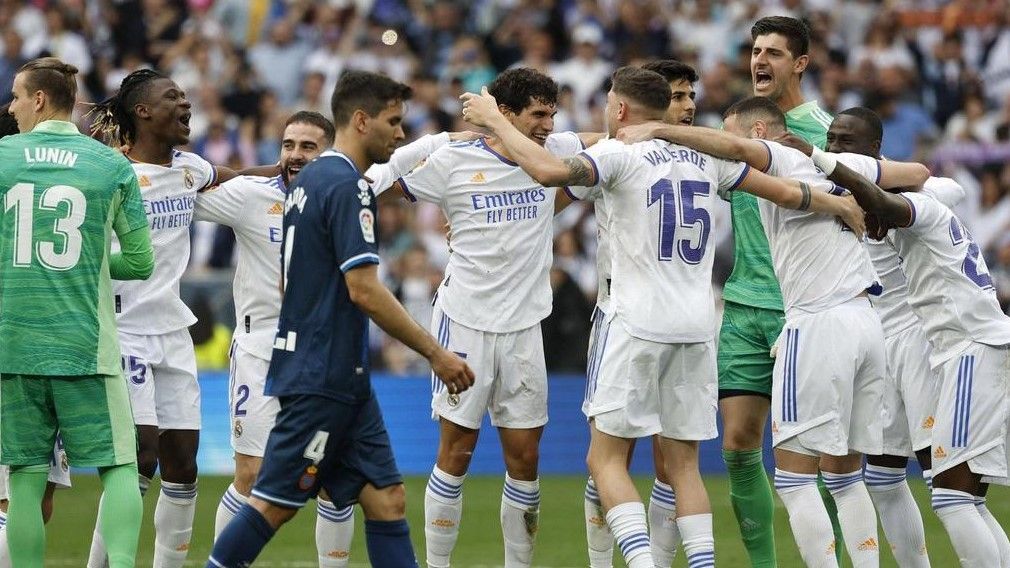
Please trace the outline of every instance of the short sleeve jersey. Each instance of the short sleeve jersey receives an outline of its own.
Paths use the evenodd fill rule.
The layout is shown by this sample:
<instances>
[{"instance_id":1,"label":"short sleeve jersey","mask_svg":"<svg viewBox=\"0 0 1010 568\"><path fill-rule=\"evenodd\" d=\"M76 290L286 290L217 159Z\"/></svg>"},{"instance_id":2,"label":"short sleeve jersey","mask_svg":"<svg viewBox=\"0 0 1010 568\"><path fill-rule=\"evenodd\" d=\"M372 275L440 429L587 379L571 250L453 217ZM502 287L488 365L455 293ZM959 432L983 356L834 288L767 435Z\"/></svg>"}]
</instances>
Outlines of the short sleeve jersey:
<instances>
[{"instance_id":1,"label":"short sleeve jersey","mask_svg":"<svg viewBox=\"0 0 1010 568\"><path fill-rule=\"evenodd\" d=\"M894 230L887 237L903 261L902 266L908 280L909 302L921 321L933 348L930 358L931 366L936 367L955 357L972 342L998 346L1010 344L1010 319L1002 311L985 261L967 229L949 208L930 196L917 193L901 193L911 206L912 220L908 227Z\"/></svg>"},{"instance_id":2,"label":"short sleeve jersey","mask_svg":"<svg viewBox=\"0 0 1010 568\"><path fill-rule=\"evenodd\" d=\"M709 341L715 336L715 316L711 277L714 252L707 241L711 232L711 207L720 192L733 190L746 176L749 169L745 164L721 160L685 147L656 140L630 145L614 140L607 140L590 147L583 154L592 164L609 211L608 230L612 263L611 310L622 317L622 322L631 335L644 340L665 343L686 343Z\"/></svg>"},{"instance_id":3,"label":"short sleeve jersey","mask_svg":"<svg viewBox=\"0 0 1010 568\"><path fill-rule=\"evenodd\" d=\"M238 258L233 284L236 324L234 339L246 351L264 360L270 359L281 307L280 280L280 255L282 238L283 204L286 194L286 188L282 177L239 176L197 195L195 214L195 220L211 221L233 228L238 250Z\"/></svg>"},{"instance_id":4,"label":"short sleeve jersey","mask_svg":"<svg viewBox=\"0 0 1010 568\"><path fill-rule=\"evenodd\" d=\"M782 293L775 275L768 242L762 227L757 198L744 192L734 192L731 197L732 224L734 239L734 266L723 292L724 299L743 305L781 311L783 307ZM826 135L832 119L825 111L821 110L814 100L799 106L786 113L786 123L787 129L812 144L824 149L826 142Z\"/></svg>"},{"instance_id":5,"label":"short sleeve jersey","mask_svg":"<svg viewBox=\"0 0 1010 568\"><path fill-rule=\"evenodd\" d=\"M809 211L800 211L783 208L769 201L758 199L762 224L769 243L775 271L781 287L785 311L819 312L848 301L870 288L876 279L868 254L855 235L835 217ZM769 163L767 174L807 182L813 191L837 191L835 186L816 167L810 158L801 152L774 142L761 140L769 150Z\"/></svg>"},{"instance_id":6,"label":"short sleeve jersey","mask_svg":"<svg viewBox=\"0 0 1010 568\"><path fill-rule=\"evenodd\" d=\"M146 221L136 178L128 161L121 154L78 132L72 123L46 120L29 133L7 137L0 141L0 298L0 373L61 376L114 375L121 371L109 269L109 247L112 233L124 234L145 227Z\"/></svg>"},{"instance_id":7,"label":"short sleeve jersey","mask_svg":"<svg viewBox=\"0 0 1010 568\"><path fill-rule=\"evenodd\" d=\"M469 328L494 333L514 332L536 325L550 313L552 302L549 274L552 257L552 225L557 188L544 188L514 163L480 140L449 144L433 152L424 163L400 180L408 199L428 201L439 205L448 219L452 236L452 251L438 295L443 310L450 319ZM583 148L577 134L568 132L549 136L544 147L556 156L572 156Z\"/></svg>"},{"instance_id":8,"label":"short sleeve jersey","mask_svg":"<svg viewBox=\"0 0 1010 568\"><path fill-rule=\"evenodd\" d=\"M368 318L350 299L344 274L358 267L379 262L375 236L376 210L374 194L352 161L342 153L330 150L303 168L285 200L284 231L281 260L284 294L265 391L269 396L317 395L348 403L358 403L370 397L368 337Z\"/></svg>"},{"instance_id":9,"label":"short sleeve jersey","mask_svg":"<svg viewBox=\"0 0 1010 568\"><path fill-rule=\"evenodd\" d=\"M140 186L143 203L150 225L155 256L155 270L148 280L114 282L114 287L118 331L136 335L157 335L184 329L196 322L196 318L180 298L180 280L188 265L190 256L190 230L197 192L216 184L214 166L196 154L175 150L170 164L162 165L134 162L133 166ZM113 249L118 250L118 241L114 240Z\"/></svg>"}]
</instances>

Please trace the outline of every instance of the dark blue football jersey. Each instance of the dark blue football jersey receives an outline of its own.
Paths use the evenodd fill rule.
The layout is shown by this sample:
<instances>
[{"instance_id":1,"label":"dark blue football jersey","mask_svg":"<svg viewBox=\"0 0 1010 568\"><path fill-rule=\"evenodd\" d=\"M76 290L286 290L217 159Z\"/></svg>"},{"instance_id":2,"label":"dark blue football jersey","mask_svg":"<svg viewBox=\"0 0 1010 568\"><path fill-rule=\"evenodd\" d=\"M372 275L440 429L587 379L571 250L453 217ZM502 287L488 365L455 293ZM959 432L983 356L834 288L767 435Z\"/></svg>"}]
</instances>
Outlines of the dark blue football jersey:
<instances>
[{"instance_id":1,"label":"dark blue football jersey","mask_svg":"<svg viewBox=\"0 0 1010 568\"><path fill-rule=\"evenodd\" d=\"M265 391L266 395L277 396L304 394L319 395L347 402L359 402L369 399L370 393L367 316L351 302L344 276L346 272L360 266L379 263L376 241L376 207L374 194L352 161L341 153L329 150L304 168L286 197L283 223L282 268L284 295Z\"/></svg>"}]
</instances>

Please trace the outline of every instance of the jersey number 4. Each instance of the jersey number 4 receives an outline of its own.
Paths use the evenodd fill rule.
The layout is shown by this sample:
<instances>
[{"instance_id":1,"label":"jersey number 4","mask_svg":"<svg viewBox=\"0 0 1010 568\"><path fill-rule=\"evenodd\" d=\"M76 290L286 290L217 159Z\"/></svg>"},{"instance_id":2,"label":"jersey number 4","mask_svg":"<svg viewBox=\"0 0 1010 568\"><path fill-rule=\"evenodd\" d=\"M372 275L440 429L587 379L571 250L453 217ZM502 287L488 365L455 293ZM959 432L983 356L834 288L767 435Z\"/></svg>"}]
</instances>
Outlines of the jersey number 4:
<instances>
[{"instance_id":1,"label":"jersey number 4","mask_svg":"<svg viewBox=\"0 0 1010 568\"><path fill-rule=\"evenodd\" d=\"M672 261L675 247L678 255L686 264L699 264L704 257L707 243L711 228L711 217L705 208L696 208L694 204L695 196L708 196L710 192L710 184L704 181L684 180L679 182L678 191L674 189L673 182L668 179L661 179L652 186L648 193L646 206L651 207L658 202L659 206L659 247L658 260L663 261ZM692 237L676 239L677 228L689 229L699 226L699 234L696 240ZM678 209L678 196L680 205Z\"/></svg>"},{"instance_id":2,"label":"jersey number 4","mask_svg":"<svg viewBox=\"0 0 1010 568\"><path fill-rule=\"evenodd\" d=\"M18 267L31 267L33 255L37 255L39 262L48 269L62 271L72 269L80 259L83 239L79 229L85 219L87 203L85 196L78 188L65 185L56 185L42 191L37 206L38 210L57 212L62 204L66 204L63 215L57 217L52 228L53 240L41 240L34 242L34 219L36 210L34 184L20 182L9 189L4 198L4 213L13 212L14 217L13 254L13 266Z\"/></svg>"}]
</instances>

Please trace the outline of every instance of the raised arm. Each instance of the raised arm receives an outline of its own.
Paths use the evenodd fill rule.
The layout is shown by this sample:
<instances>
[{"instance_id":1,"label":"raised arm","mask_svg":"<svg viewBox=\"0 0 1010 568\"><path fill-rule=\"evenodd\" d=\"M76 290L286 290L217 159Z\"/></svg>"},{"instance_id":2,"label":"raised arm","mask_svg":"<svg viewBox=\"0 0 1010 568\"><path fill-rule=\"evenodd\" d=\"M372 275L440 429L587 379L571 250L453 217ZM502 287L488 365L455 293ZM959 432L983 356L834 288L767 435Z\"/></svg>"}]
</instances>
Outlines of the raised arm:
<instances>
[{"instance_id":1,"label":"raised arm","mask_svg":"<svg viewBox=\"0 0 1010 568\"><path fill-rule=\"evenodd\" d=\"M643 124L627 126L618 131L617 139L629 144L657 138L690 147L702 152L726 159L744 162L764 172L768 167L771 156L766 145L758 140L742 138L724 131L710 128L669 124L662 122L648 122Z\"/></svg>"},{"instance_id":2,"label":"raised arm","mask_svg":"<svg viewBox=\"0 0 1010 568\"><path fill-rule=\"evenodd\" d=\"M906 227L912 222L912 211L907 201L899 196L886 192L875 184L846 166L838 162L836 157L829 153L815 151L813 156L815 163L828 177L833 182L849 190L863 209L877 217L886 224L901 227Z\"/></svg>"},{"instance_id":3,"label":"raised arm","mask_svg":"<svg viewBox=\"0 0 1010 568\"><path fill-rule=\"evenodd\" d=\"M583 157L577 156L561 159L556 157L543 147L528 138L516 129L499 110L496 101L484 87L481 94L465 93L460 97L464 101L463 118L476 126L488 128L500 141L515 162L535 180L542 185L549 187L577 185L591 186L597 184L596 175L590 162Z\"/></svg>"},{"instance_id":4,"label":"raised arm","mask_svg":"<svg viewBox=\"0 0 1010 568\"><path fill-rule=\"evenodd\" d=\"M775 203L781 207L797 210L808 210L838 217L858 235L862 235L865 230L864 212L857 203L851 198L832 195L824 191L812 190L808 184L797 180L777 178L752 169L739 184L741 190Z\"/></svg>"}]
</instances>

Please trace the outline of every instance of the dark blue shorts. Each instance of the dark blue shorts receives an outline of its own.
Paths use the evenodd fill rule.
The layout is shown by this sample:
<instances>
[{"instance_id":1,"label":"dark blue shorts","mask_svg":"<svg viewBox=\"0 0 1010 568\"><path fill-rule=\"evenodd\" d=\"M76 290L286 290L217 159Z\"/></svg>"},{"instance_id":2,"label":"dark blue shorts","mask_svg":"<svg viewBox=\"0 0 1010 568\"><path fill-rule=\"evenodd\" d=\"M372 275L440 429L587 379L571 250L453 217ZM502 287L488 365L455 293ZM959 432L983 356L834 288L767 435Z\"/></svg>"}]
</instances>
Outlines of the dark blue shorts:
<instances>
[{"instance_id":1,"label":"dark blue shorts","mask_svg":"<svg viewBox=\"0 0 1010 568\"><path fill-rule=\"evenodd\" d=\"M317 495L321 488L326 490L335 506L342 507L355 504L362 489L367 483L380 488L402 483L374 390L368 400L358 404L349 404L314 395L279 396L280 408L276 423L268 438L264 460L252 493L257 497L282 507L298 508Z\"/></svg>"}]
</instances>

